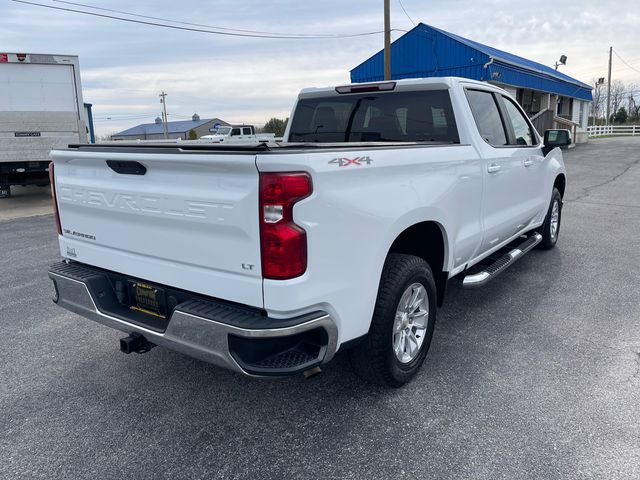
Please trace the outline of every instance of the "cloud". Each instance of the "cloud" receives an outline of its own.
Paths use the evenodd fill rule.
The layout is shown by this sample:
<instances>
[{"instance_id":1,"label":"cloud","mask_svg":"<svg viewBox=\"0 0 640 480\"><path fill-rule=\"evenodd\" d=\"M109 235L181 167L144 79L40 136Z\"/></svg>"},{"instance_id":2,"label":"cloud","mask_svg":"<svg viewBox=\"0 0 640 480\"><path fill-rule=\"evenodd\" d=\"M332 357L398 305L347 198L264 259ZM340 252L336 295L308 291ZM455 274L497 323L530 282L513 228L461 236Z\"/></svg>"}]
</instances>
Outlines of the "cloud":
<instances>
[{"instance_id":1,"label":"cloud","mask_svg":"<svg viewBox=\"0 0 640 480\"><path fill-rule=\"evenodd\" d=\"M335 40L270 40L219 36L165 29L54 11L6 2L0 40L3 50L79 54L85 101L93 103L98 133L114 132L145 121L152 122L161 110L158 94L161 90L168 92L167 105L170 115L187 117L196 112L203 117L216 116L229 121L261 124L272 116L286 117L300 88L349 82L349 70L379 50L382 45L382 35ZM471 1L467 0L402 0L413 21L420 21L551 66L563 53L569 57L563 71L588 83L592 78L606 75L609 45L640 70L639 40L640 4L637 0L561 2L548 0L527 3L502 0ZM382 2L325 0L321 2L234 0L176 2L172 0L132 3L128 0L84 1L103 7L190 22L252 30L325 34L376 31L382 28ZM640 84L640 75L614 58L614 78ZM392 1L392 24L394 28L409 30L412 24L396 3Z\"/></svg>"}]
</instances>

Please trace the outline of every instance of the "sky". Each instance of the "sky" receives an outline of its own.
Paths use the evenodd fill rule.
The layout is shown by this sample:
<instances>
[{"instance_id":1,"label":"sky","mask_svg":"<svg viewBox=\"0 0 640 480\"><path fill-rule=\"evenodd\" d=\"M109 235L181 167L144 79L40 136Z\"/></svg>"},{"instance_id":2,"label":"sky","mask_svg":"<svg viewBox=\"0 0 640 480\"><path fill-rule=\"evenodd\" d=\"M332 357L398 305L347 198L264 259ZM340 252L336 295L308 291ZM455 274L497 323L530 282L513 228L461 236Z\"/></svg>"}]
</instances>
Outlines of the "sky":
<instances>
[{"instance_id":1,"label":"sky","mask_svg":"<svg viewBox=\"0 0 640 480\"><path fill-rule=\"evenodd\" d=\"M12 52L70 54L79 55L84 101L92 103L97 135L106 135L143 123L153 122L161 110L158 94L165 90L169 121L186 119L196 112L203 118L217 117L231 123L249 123L260 125L272 117L288 117L299 89L349 83L349 71L382 48L383 34L337 39L273 39L226 36L170 29L60 11L4 0L0 0L0 45L3 51ZM587 83L598 77L606 77L609 45L628 65L614 55L612 78L640 86L640 0L539 0L532 2L495 0L391 0L391 21L394 39L421 22L551 66L563 54L568 56L567 65L560 67L563 72ZM132 2L128 0L73 0L78 3L185 22L228 28L272 32L326 35L380 32L383 25L383 1L303 0L216 0L161 0ZM39 3L66 8L91 9L53 0L32 0Z\"/></svg>"}]
</instances>

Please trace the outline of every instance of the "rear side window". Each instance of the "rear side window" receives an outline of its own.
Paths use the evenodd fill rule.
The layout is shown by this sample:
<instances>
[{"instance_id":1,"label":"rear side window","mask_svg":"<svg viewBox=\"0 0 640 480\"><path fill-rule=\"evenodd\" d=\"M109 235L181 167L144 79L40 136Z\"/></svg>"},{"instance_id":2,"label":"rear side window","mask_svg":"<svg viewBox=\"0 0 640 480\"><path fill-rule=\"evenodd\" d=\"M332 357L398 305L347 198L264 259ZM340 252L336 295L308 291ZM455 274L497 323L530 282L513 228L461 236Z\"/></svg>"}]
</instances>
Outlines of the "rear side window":
<instances>
[{"instance_id":1,"label":"rear side window","mask_svg":"<svg viewBox=\"0 0 640 480\"><path fill-rule=\"evenodd\" d=\"M467 90L466 93L472 112L480 134L485 141L491 145L496 146L503 146L507 144L507 139L503 123L502 122L497 104L493 95L491 92L476 90Z\"/></svg>"},{"instance_id":2,"label":"rear side window","mask_svg":"<svg viewBox=\"0 0 640 480\"><path fill-rule=\"evenodd\" d=\"M515 144L519 146L530 146L534 145L534 137L529 124L523 115L510 98L502 97L508 119L512 125L515 138Z\"/></svg>"},{"instance_id":3,"label":"rear side window","mask_svg":"<svg viewBox=\"0 0 640 480\"><path fill-rule=\"evenodd\" d=\"M242 129L243 135L251 135L251 128L249 127L245 127Z\"/></svg>"},{"instance_id":4,"label":"rear side window","mask_svg":"<svg viewBox=\"0 0 640 480\"><path fill-rule=\"evenodd\" d=\"M289 140L293 142L430 142L459 143L459 138L448 90L436 90L434 91L395 92L352 94L300 100L294 113Z\"/></svg>"}]
</instances>

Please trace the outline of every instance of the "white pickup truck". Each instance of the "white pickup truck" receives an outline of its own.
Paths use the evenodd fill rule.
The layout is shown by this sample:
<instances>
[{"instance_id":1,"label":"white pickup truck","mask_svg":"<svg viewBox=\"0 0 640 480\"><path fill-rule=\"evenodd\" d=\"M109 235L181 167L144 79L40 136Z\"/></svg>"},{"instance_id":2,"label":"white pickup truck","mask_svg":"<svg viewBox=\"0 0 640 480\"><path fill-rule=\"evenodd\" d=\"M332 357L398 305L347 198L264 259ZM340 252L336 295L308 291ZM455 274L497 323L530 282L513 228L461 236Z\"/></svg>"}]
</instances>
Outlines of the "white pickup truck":
<instances>
[{"instance_id":1,"label":"white pickup truck","mask_svg":"<svg viewBox=\"0 0 640 480\"><path fill-rule=\"evenodd\" d=\"M448 281L456 276L466 288L486 283L534 247L553 248L558 238L566 176L560 146L570 143L566 130L547 130L544 143L516 102L501 88L460 78L433 78L302 90L294 109L283 143L246 145L150 144L74 145L52 152L55 214L62 262L50 267L57 305L129 334L120 344L122 352L145 352L157 344L253 376L273 376L315 371L341 350L348 350L355 369L368 380L395 387L408 382L424 362Z\"/></svg>"},{"instance_id":2,"label":"white pickup truck","mask_svg":"<svg viewBox=\"0 0 640 480\"><path fill-rule=\"evenodd\" d=\"M200 137L201 140L220 143L251 144L266 142L274 142L276 138L275 134L269 133L259 134L255 133L255 127L251 125L234 125L232 126L221 126L217 128L213 134Z\"/></svg>"}]
</instances>

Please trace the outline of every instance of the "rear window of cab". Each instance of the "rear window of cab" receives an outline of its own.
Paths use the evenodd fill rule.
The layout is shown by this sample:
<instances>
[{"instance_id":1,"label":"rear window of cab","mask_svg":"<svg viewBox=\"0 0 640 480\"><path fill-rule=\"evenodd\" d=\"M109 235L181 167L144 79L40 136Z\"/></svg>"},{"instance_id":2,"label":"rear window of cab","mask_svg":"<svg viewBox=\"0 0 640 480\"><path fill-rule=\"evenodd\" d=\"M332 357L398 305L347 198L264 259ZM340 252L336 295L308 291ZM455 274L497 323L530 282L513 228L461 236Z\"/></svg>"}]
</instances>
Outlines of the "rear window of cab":
<instances>
[{"instance_id":1,"label":"rear window of cab","mask_svg":"<svg viewBox=\"0 0 640 480\"><path fill-rule=\"evenodd\" d=\"M299 100L294 114L290 131L289 142L419 142L460 143L457 127L448 90L433 90L429 91L389 92L353 94Z\"/></svg>"}]
</instances>

